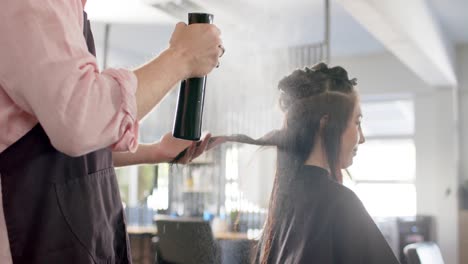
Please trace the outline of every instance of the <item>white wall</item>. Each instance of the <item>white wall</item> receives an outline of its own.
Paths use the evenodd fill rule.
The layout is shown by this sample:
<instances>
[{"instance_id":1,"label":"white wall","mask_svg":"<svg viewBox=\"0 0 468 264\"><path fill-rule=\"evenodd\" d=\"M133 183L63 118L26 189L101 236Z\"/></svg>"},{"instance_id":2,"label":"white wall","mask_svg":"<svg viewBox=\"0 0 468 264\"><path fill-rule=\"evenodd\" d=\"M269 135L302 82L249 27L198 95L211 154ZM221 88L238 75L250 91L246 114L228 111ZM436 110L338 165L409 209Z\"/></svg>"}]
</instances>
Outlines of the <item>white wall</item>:
<instances>
[{"instance_id":1,"label":"white wall","mask_svg":"<svg viewBox=\"0 0 468 264\"><path fill-rule=\"evenodd\" d=\"M167 47L173 29L172 25L131 24L130 24L111 24L109 31L109 40L108 67L135 67L144 63ZM105 30L105 23L93 22L92 27L94 37L96 45L97 57L101 63L105 54L103 49L105 40L104 36Z\"/></svg>"},{"instance_id":2,"label":"white wall","mask_svg":"<svg viewBox=\"0 0 468 264\"><path fill-rule=\"evenodd\" d=\"M461 170L460 177L461 181L468 181L468 115L468 44L458 47L458 55L457 57L458 71L457 71L459 83L459 93L460 115L460 125L461 129L460 133L461 135L460 140Z\"/></svg>"},{"instance_id":3,"label":"white wall","mask_svg":"<svg viewBox=\"0 0 468 264\"><path fill-rule=\"evenodd\" d=\"M418 214L435 216L435 235L444 257L446 263L458 263L458 203L457 194L458 182L457 153L458 153L456 124L454 120L455 115L453 107L454 103L453 90L446 88L439 88L430 93L417 94L415 98L416 130L416 135L415 139L417 155L417 175L416 179L417 197L417 208Z\"/></svg>"},{"instance_id":4,"label":"white wall","mask_svg":"<svg viewBox=\"0 0 468 264\"><path fill-rule=\"evenodd\" d=\"M427 85L415 75L393 55L387 52L354 57L348 57L332 58L331 63L334 66L339 65L347 69L349 76L352 78L356 77L358 81L358 90L363 95L374 95L395 94L419 92L427 92Z\"/></svg>"},{"instance_id":5,"label":"white wall","mask_svg":"<svg viewBox=\"0 0 468 264\"><path fill-rule=\"evenodd\" d=\"M463 46L458 46L458 68L459 88L458 93L459 93L460 117L460 175L459 173L460 183L468 186L468 117L468 43ZM460 230L464 230L464 236L460 238L466 246L467 236L467 232L468 226L466 226L467 220L463 221L459 224L465 223L465 226L460 226ZM466 249L459 248L462 256L464 253L464 259L461 259L461 264L468 264ZM464 204L460 202L464 210L461 215L467 216L466 215L468 204Z\"/></svg>"}]
</instances>

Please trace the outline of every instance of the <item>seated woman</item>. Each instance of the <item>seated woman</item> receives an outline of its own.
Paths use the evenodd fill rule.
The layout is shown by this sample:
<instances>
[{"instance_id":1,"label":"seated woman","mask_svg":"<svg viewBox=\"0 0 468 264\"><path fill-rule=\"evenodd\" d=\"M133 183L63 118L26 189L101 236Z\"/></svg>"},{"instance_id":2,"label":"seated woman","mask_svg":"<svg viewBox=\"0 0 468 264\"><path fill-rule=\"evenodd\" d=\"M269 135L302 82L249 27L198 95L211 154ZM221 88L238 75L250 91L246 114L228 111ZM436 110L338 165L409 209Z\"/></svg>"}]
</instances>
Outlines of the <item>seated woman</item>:
<instances>
[{"instance_id":1,"label":"seated woman","mask_svg":"<svg viewBox=\"0 0 468 264\"><path fill-rule=\"evenodd\" d=\"M341 67L328 68L327 64L321 63L309 69L297 70L279 82L280 98L280 107L286 115L282 129L270 133L262 138L255 140L243 135L237 135L216 139L216 145L223 141L233 141L251 144L277 146L278 152L277 169L269 207L269 213L255 258L255 263L273 263L284 264L288 263L347 264L393 264L399 263L383 236L357 196L350 190L342 185L342 170L350 166L358 150L358 146L365 141L361 128L361 112L358 94L355 89L356 81L348 79L348 73Z\"/></svg>"}]
</instances>

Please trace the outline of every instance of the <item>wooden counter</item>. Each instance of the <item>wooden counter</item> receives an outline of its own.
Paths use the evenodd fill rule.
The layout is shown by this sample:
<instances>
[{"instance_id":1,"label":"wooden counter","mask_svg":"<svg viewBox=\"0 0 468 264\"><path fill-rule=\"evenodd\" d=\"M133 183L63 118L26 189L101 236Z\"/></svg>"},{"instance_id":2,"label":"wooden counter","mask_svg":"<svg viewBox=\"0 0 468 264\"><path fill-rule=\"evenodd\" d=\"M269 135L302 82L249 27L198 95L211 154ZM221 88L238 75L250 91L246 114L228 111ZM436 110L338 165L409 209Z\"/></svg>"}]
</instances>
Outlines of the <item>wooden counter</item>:
<instances>
[{"instance_id":1,"label":"wooden counter","mask_svg":"<svg viewBox=\"0 0 468 264\"><path fill-rule=\"evenodd\" d=\"M155 235L157 234L157 230L155 226L127 226L127 232L131 235L145 235L143 234Z\"/></svg>"}]
</instances>

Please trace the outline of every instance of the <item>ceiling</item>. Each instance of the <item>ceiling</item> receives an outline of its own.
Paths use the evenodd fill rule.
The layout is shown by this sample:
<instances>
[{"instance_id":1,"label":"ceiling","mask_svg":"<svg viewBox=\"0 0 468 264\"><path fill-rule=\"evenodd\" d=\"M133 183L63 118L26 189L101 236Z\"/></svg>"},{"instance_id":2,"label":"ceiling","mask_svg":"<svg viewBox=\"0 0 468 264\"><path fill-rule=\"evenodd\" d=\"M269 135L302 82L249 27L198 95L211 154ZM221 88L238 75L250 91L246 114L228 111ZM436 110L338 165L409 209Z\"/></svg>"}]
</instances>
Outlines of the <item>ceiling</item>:
<instances>
[{"instance_id":1,"label":"ceiling","mask_svg":"<svg viewBox=\"0 0 468 264\"><path fill-rule=\"evenodd\" d=\"M439 20L441 24L442 29L446 32L448 38L449 38L456 44L468 43L468 0L427 0L429 6Z\"/></svg>"},{"instance_id":2,"label":"ceiling","mask_svg":"<svg viewBox=\"0 0 468 264\"><path fill-rule=\"evenodd\" d=\"M285 46L319 42L323 39L324 31L324 0L257 0L253 1L243 0L232 1L228 0L193 0L208 11L215 14L215 22L223 31L223 36L228 42L231 38L236 40L243 39L247 42L254 42L260 45ZM89 0L86 8L91 19L100 22L122 24L128 24L135 29L136 24L146 32L152 28L160 28L163 24L172 29L175 22L184 18L177 19L149 5L150 2L167 2L167 0ZM331 0L331 51L333 56L350 56L382 52L386 49L336 2ZM468 17L466 13L468 9L468 0L426 0L429 6L439 22L444 34L455 44L468 43ZM153 24L161 24L157 27ZM239 34L244 35L240 39Z\"/></svg>"}]
</instances>

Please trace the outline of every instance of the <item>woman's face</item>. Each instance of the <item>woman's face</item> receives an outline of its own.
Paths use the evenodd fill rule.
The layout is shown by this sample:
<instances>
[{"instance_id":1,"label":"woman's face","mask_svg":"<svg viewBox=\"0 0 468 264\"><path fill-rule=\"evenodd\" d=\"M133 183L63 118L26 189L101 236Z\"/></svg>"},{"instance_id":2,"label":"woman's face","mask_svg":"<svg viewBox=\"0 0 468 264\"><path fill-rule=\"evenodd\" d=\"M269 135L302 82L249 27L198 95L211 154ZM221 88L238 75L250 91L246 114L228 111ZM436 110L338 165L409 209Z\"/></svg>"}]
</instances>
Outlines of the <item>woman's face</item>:
<instances>
[{"instance_id":1,"label":"woman's face","mask_svg":"<svg viewBox=\"0 0 468 264\"><path fill-rule=\"evenodd\" d=\"M342 140L341 145L339 161L340 161L340 167L343 169L348 167L352 165L354 156L357 154L359 144L366 142L364 136L362 132L361 125L362 114L359 100L357 100L352 115L344 132L341 139Z\"/></svg>"}]
</instances>

